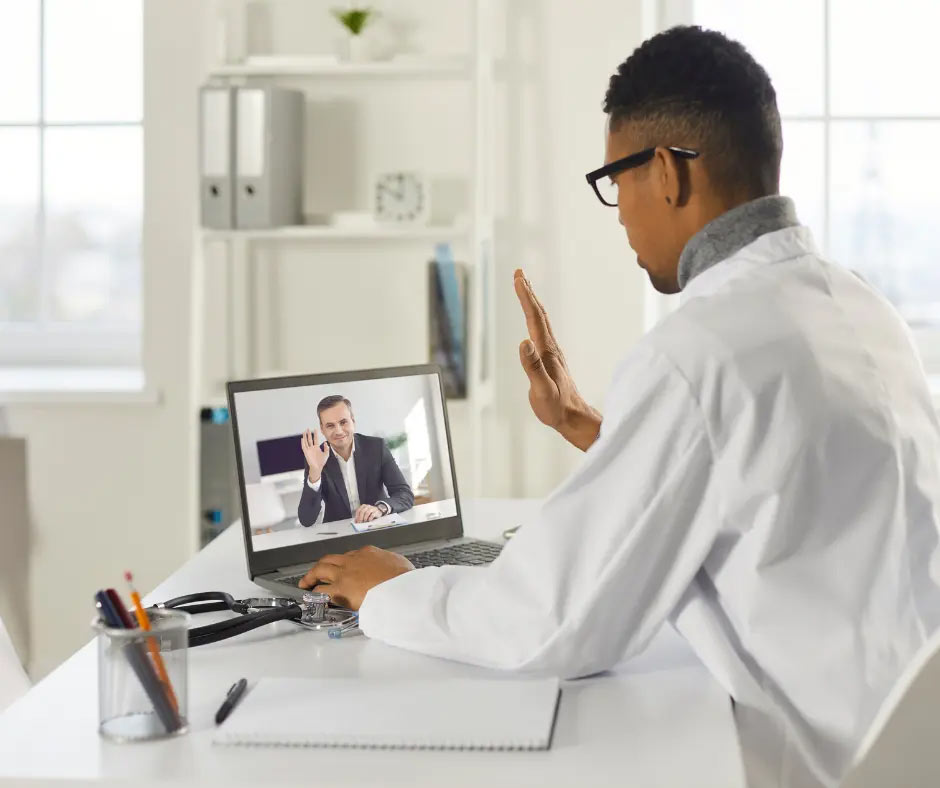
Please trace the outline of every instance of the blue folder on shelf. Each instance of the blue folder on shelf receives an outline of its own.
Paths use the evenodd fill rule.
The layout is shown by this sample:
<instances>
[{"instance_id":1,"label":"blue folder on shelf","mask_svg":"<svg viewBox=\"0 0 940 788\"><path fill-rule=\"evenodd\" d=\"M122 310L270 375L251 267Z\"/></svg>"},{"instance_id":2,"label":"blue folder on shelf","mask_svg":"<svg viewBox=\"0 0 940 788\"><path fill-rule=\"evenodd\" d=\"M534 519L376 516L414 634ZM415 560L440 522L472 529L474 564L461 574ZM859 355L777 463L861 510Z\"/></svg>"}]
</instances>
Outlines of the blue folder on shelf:
<instances>
[{"instance_id":1,"label":"blue folder on shelf","mask_svg":"<svg viewBox=\"0 0 940 788\"><path fill-rule=\"evenodd\" d=\"M441 366L444 372L445 394L449 397L466 397L467 376L466 371L467 350L465 301L467 292L467 274L465 268L455 263L450 244L442 243L435 246L435 257L431 264L431 297L430 301L431 347L431 360Z\"/></svg>"}]
</instances>

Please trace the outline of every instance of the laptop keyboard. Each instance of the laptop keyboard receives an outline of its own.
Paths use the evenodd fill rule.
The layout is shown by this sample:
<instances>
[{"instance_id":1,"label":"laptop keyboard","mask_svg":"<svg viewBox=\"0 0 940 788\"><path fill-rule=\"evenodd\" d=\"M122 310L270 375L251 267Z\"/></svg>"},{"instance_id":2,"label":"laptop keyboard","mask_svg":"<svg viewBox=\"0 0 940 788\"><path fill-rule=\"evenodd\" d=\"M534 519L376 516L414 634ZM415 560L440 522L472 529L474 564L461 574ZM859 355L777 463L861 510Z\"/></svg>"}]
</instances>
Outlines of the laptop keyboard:
<instances>
[{"instance_id":1,"label":"laptop keyboard","mask_svg":"<svg viewBox=\"0 0 940 788\"><path fill-rule=\"evenodd\" d=\"M477 566L491 563L500 553L502 545L485 542L471 541L465 543L414 553L404 554L417 569L432 566L455 565ZM297 585L304 573L278 578L278 582L290 585Z\"/></svg>"},{"instance_id":2,"label":"laptop keyboard","mask_svg":"<svg viewBox=\"0 0 940 788\"><path fill-rule=\"evenodd\" d=\"M491 563L500 553L502 545L485 542L470 541L466 543L415 553L405 554L416 568L447 565L485 565Z\"/></svg>"}]
</instances>

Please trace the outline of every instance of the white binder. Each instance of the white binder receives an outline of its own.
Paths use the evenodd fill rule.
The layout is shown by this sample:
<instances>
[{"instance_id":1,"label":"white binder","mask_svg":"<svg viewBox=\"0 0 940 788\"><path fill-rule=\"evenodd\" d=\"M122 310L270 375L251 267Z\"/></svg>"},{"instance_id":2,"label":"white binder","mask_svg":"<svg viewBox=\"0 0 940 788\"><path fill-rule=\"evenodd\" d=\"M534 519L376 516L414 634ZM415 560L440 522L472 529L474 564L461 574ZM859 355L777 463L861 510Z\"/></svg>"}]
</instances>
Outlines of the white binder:
<instances>
[{"instance_id":1,"label":"white binder","mask_svg":"<svg viewBox=\"0 0 940 788\"><path fill-rule=\"evenodd\" d=\"M304 97L300 91L269 87L245 87L237 89L235 119L236 136L235 169L235 224L239 229L264 228L302 224L303 175L304 167L303 155Z\"/></svg>"},{"instance_id":2,"label":"white binder","mask_svg":"<svg viewBox=\"0 0 940 788\"><path fill-rule=\"evenodd\" d=\"M235 99L235 89L228 87L207 87L200 88L200 148L200 190L201 222L204 227L218 229L230 229L235 227L235 191L234 177L235 155L234 145Z\"/></svg>"}]
</instances>

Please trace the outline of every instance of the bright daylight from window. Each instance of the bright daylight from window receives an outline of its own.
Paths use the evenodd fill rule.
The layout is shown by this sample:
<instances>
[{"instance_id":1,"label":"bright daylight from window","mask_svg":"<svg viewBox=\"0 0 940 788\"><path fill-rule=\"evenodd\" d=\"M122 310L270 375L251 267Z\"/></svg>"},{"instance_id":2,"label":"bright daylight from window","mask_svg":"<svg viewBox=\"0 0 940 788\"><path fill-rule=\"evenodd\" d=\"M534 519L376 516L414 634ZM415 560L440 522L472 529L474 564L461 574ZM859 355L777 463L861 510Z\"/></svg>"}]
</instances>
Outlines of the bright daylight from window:
<instances>
[{"instance_id":1,"label":"bright daylight from window","mask_svg":"<svg viewBox=\"0 0 940 788\"><path fill-rule=\"evenodd\" d=\"M15 347L31 346L38 364L53 357L75 363L83 362L82 338L87 339L87 349L112 347L114 362L131 363L138 359L141 313L142 130L142 14L140 0L3 0L0 4L0 70L5 76L0 115L0 294L0 364ZM63 355L62 343L67 339L70 350Z\"/></svg>"},{"instance_id":2,"label":"bright daylight from window","mask_svg":"<svg viewBox=\"0 0 940 788\"><path fill-rule=\"evenodd\" d=\"M853 269L882 291L915 327L940 327L940 271L936 230L936 184L940 179L940 91L932 89L933 76L924 71L925 53L936 50L935 34L940 25L940 3L935 0L897 0L891 3L871 0L788 0L786 14L777 14L770 25L764 4L738 0L694 0L694 23L720 30L741 41L768 71L775 86L785 131L781 192L795 199L800 219L812 228L817 243L827 257ZM886 15L904 21L904 36L885 36L882 29Z\"/></svg>"}]
</instances>

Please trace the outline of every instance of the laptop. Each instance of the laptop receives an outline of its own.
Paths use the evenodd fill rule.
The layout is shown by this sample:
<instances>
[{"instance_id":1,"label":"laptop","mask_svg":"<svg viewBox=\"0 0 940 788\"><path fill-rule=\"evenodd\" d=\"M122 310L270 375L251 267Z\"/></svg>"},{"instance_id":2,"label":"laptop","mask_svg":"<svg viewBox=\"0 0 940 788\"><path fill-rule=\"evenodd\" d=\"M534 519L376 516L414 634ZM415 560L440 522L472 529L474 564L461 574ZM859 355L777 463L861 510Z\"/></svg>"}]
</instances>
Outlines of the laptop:
<instances>
[{"instance_id":1,"label":"laptop","mask_svg":"<svg viewBox=\"0 0 940 788\"><path fill-rule=\"evenodd\" d=\"M301 597L298 581L320 557L372 545L405 555L417 567L444 565L486 565L498 555L502 545L464 537L441 369L433 364L389 368L228 382L227 395L233 428L247 566L251 581L282 596ZM305 431L317 429L316 444L330 456L321 472L317 492L307 491L304 476L307 464L300 441ZM377 507L369 522L354 523L355 503Z\"/></svg>"}]
</instances>

